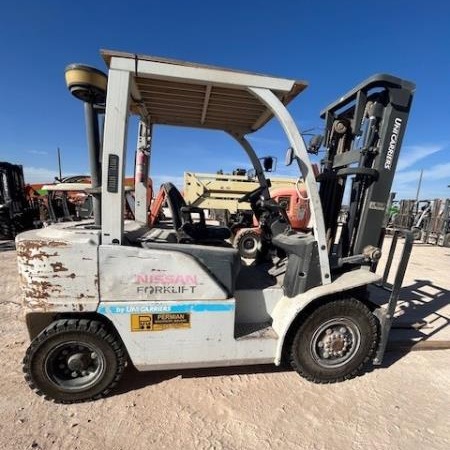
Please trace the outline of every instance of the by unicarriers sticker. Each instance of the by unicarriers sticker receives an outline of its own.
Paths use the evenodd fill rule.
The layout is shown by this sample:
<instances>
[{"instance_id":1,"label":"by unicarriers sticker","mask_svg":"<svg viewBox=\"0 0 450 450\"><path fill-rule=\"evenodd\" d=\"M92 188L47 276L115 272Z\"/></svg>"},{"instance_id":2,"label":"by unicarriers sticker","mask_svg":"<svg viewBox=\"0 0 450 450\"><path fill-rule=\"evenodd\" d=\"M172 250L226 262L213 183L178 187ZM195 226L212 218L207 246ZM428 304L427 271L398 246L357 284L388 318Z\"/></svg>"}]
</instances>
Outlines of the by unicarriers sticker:
<instances>
[{"instance_id":1,"label":"by unicarriers sticker","mask_svg":"<svg viewBox=\"0 0 450 450\"><path fill-rule=\"evenodd\" d=\"M148 331L162 331L168 329L176 329L191 328L190 313L159 313L157 314L131 314L131 332Z\"/></svg>"}]
</instances>

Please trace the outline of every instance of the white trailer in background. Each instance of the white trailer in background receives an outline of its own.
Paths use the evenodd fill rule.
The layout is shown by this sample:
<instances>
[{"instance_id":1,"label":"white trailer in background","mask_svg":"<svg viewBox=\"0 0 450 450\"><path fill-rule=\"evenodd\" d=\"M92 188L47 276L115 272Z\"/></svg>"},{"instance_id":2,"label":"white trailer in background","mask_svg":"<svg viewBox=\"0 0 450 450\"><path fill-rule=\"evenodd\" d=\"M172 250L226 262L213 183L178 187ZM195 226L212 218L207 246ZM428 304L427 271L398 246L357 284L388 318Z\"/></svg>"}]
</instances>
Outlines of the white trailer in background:
<instances>
[{"instance_id":1,"label":"white trailer in background","mask_svg":"<svg viewBox=\"0 0 450 450\"><path fill-rule=\"evenodd\" d=\"M238 201L246 193L253 191L259 187L259 183L258 178L246 175L184 172L184 184L183 195L187 204L199 207L203 209L218 209L227 210L230 214L235 214L239 211L251 211L251 204ZM299 178L291 178L271 177L271 189L290 187L295 187Z\"/></svg>"}]
</instances>

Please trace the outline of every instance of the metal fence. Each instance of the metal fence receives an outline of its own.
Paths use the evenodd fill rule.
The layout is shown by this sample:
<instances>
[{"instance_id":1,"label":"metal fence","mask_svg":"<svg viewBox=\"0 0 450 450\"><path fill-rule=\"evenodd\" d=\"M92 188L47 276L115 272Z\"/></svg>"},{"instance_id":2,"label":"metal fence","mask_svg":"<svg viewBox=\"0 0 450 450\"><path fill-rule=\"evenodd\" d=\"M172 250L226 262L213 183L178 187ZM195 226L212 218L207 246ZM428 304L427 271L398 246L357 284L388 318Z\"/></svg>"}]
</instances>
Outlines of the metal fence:
<instances>
[{"instance_id":1,"label":"metal fence","mask_svg":"<svg viewBox=\"0 0 450 450\"><path fill-rule=\"evenodd\" d=\"M418 202L414 200L401 200L397 206L398 210L392 213L388 226L389 230L412 230L414 234L414 238L423 242L442 246L450 247L450 199L435 199L433 200L423 200Z\"/></svg>"}]
</instances>

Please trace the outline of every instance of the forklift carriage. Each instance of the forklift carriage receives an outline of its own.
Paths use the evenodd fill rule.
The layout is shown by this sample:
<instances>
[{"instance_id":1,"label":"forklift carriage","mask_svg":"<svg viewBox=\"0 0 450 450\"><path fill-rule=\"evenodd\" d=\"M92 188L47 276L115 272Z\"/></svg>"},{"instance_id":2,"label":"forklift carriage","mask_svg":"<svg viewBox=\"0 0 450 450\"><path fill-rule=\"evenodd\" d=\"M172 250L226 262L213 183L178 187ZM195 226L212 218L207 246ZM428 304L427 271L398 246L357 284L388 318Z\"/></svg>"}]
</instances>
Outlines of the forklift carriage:
<instances>
[{"instance_id":1,"label":"forklift carriage","mask_svg":"<svg viewBox=\"0 0 450 450\"><path fill-rule=\"evenodd\" d=\"M21 233L16 240L27 325L31 341L24 360L25 379L36 392L58 402L76 402L104 397L117 382L129 360L140 371L274 363L278 365L286 358L299 373L312 382L327 383L341 381L357 375L369 363L381 364L412 242L407 234L400 264L387 308L370 302L367 287L385 279L375 273L384 237L386 207L415 87L412 83L385 74L371 77L324 110L326 152L319 175L313 169L303 137L285 106L307 87L304 82L172 60L111 51L102 51L109 75L84 65L71 65L66 68L66 82L72 94L84 102L91 170L94 220L53 224L47 228ZM163 184L172 216L172 223L148 227L149 196L148 183L153 125L163 124L222 130L240 143L253 166L260 186L239 200L250 203L260 227L261 245L254 263L245 265L227 240L231 236L228 228L208 225L200 208L187 205L175 185ZM275 115L290 142L285 164L297 163L307 192L311 217L311 229L302 232L292 230L284 207L269 197L270 182L258 156L245 136L262 128ZM127 124L130 113L140 116L135 162L135 220L124 220L124 188ZM102 138L98 117L105 114ZM341 224L343 202L350 202ZM345 194L345 186L350 185L350 199Z\"/></svg>"}]
</instances>

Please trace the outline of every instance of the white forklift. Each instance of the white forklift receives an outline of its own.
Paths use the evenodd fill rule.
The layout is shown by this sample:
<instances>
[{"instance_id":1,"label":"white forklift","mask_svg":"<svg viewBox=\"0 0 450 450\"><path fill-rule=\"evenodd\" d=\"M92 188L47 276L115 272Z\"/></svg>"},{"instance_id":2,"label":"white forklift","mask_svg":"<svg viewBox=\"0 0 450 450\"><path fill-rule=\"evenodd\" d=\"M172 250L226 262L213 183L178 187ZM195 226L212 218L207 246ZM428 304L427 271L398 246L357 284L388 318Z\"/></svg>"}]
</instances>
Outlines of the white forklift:
<instances>
[{"instance_id":1,"label":"white forklift","mask_svg":"<svg viewBox=\"0 0 450 450\"><path fill-rule=\"evenodd\" d=\"M326 151L319 174L313 169L303 137L285 106L307 87L304 82L172 60L112 51L101 51L108 68L108 75L84 65L70 65L66 70L66 80L71 93L84 101L90 157L94 220L53 224L46 228L22 233L16 239L27 326L31 342L24 359L24 375L31 388L48 399L66 403L97 399L109 393L120 378L128 362L141 371L290 362L299 374L316 383L331 383L353 378L369 364L381 364L412 242L408 234L387 308L371 303L366 287L383 280L375 271L383 240L385 211L415 87L412 83L387 75L375 75L323 110L325 125L324 147ZM228 242L230 230L206 224L201 209L187 205L175 185L164 183L173 221L158 228L148 226L149 197L148 182L153 128L159 124L221 130L240 143L255 170L260 186L240 199L250 203L261 228L262 239L257 258L251 265L243 264L237 252ZM285 164L298 164L300 176L306 187L311 214L311 229L304 232L292 231L284 207L269 197L270 182L256 153L245 136L262 128L275 115L290 142ZM132 113L140 117L135 163L135 220L124 220L124 182L128 119ZM350 202L344 223L337 223L343 201ZM98 115L104 115L104 127L99 127ZM349 200L344 193L346 184L351 191Z\"/></svg>"}]
</instances>

